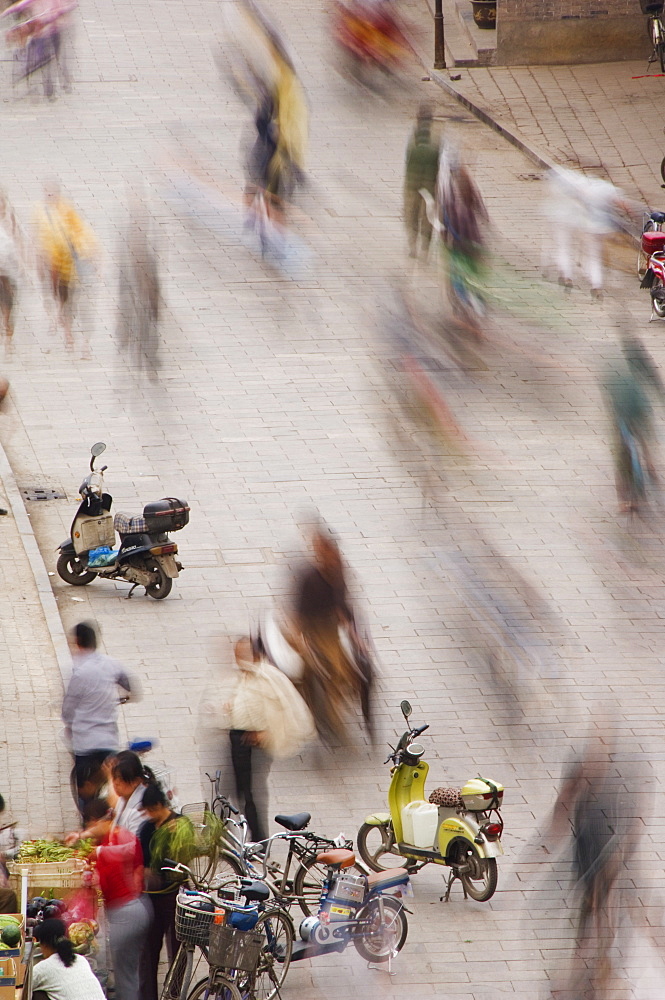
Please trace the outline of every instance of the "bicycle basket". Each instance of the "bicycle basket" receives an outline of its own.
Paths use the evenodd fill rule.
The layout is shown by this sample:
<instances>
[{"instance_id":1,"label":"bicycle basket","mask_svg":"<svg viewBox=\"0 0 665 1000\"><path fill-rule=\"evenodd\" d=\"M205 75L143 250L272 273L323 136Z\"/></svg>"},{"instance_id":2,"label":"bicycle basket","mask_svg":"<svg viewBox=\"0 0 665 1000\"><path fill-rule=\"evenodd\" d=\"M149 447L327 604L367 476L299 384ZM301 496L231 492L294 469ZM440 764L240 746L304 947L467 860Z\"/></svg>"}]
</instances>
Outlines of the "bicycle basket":
<instances>
[{"instance_id":1,"label":"bicycle basket","mask_svg":"<svg viewBox=\"0 0 665 1000\"><path fill-rule=\"evenodd\" d=\"M210 936L210 929L215 916L214 912L203 910L184 901L183 897L179 896L176 905L175 930L177 939L184 944L204 946L208 944Z\"/></svg>"},{"instance_id":2,"label":"bicycle basket","mask_svg":"<svg viewBox=\"0 0 665 1000\"><path fill-rule=\"evenodd\" d=\"M210 928L209 949L209 964L214 967L237 970L249 973L255 972L258 966L261 953L262 941L262 935L249 931L242 931L224 925L216 924Z\"/></svg>"}]
</instances>

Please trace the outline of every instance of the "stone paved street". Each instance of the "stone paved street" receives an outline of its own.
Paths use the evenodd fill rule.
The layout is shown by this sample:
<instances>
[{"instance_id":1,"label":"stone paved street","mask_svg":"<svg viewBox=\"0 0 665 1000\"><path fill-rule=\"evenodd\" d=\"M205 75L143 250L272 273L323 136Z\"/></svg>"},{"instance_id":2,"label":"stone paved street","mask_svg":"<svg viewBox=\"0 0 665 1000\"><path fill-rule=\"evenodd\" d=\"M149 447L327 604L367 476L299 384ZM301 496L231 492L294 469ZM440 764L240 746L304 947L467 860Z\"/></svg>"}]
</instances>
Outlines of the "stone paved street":
<instances>
[{"instance_id":1,"label":"stone paved street","mask_svg":"<svg viewBox=\"0 0 665 1000\"><path fill-rule=\"evenodd\" d=\"M644 837L622 884L637 931L624 927L616 946L615 998L657 996L663 938L663 719L662 632L665 607L662 511L642 525L618 518L608 437L597 380L617 351L616 317L632 322L663 368L662 327L648 324L648 298L621 260L602 304L577 287L568 298L541 280L541 183L532 163L411 67L408 90L383 96L356 92L334 69L324 6L293 0L265 3L290 40L308 93L311 117L310 184L300 200L295 226L310 250L301 274L289 279L247 248L229 210L225 237L180 219L168 197L176 162L191 157L239 209L243 182L241 146L250 113L218 77L211 48L222 40L220 5L199 0L108 4L83 0L77 26L73 92L53 102L5 89L3 181L26 229L44 178L56 173L99 237L105 255L91 318L93 361L67 351L52 329L31 271L25 276L13 351L2 363L13 387L0 433L19 486L63 487L68 498L28 506L47 571L54 572L57 546L67 535L92 442L106 440L107 483L117 510L135 511L165 494L189 499L192 522L176 537L186 569L163 604L102 580L76 590L51 577L64 627L88 616L100 622L106 651L135 668L144 678L144 700L123 709L123 734L158 736L184 802L201 798L200 773L222 761L222 736L202 727L199 706L234 638L285 593L285 569L301 543L297 522L315 506L337 530L382 667L377 747L306 754L272 768L273 811L311 810L314 830L354 834L368 812L383 806L389 779L383 746L399 726L398 701L407 696L430 729L425 737L433 787L488 773L505 783L505 832L498 891L491 903L441 902L442 876L429 869L417 874L408 942L390 978L349 953L292 969L283 996L313 998L451 995L487 1000L499 993L535 998L568 959L577 914L569 890L569 866L538 837L571 749L609 718L615 780L645 793ZM415 267L407 257L400 216L403 152L419 99L434 100L438 121L463 148L487 201L499 266L494 292L505 308L489 330L482 362L455 374L446 361L435 375L470 442L463 456L436 459L434 498L424 507L419 456L394 437L385 372L395 371L384 334L398 285L430 323L441 315L443 298L436 265ZM62 786L61 802L43 801L54 834L68 822L67 758L57 741L58 662L38 612L26 616L11 580L30 578L9 519L0 568L3 589L2 634L11 674L2 681L8 790L23 821L39 821L19 803L47 775ZM539 631L543 667L521 715L509 695L492 687L479 629L469 619L469 595L433 571L444 550L473 547L484 558L492 548L541 590L552 611ZM154 205L164 272L163 366L156 382L141 381L117 353L114 339L118 249L127 188L140 193L143 181ZM650 197L638 174L609 173L632 197ZM427 13L413 0L407 12L421 39L429 32ZM34 728L47 716L38 769L34 766ZM516 578L507 573L497 586L517 599ZM463 75L487 86L495 70ZM626 167L633 138L620 145Z\"/></svg>"},{"instance_id":2,"label":"stone paved street","mask_svg":"<svg viewBox=\"0 0 665 1000\"><path fill-rule=\"evenodd\" d=\"M648 69L646 60L576 66L482 67L459 70L461 78L453 87L511 130L528 145L556 162L594 172L609 179L633 197L654 208L665 203L661 189L660 165L665 153L665 139L661 112L665 80L653 65Z\"/></svg>"}]
</instances>

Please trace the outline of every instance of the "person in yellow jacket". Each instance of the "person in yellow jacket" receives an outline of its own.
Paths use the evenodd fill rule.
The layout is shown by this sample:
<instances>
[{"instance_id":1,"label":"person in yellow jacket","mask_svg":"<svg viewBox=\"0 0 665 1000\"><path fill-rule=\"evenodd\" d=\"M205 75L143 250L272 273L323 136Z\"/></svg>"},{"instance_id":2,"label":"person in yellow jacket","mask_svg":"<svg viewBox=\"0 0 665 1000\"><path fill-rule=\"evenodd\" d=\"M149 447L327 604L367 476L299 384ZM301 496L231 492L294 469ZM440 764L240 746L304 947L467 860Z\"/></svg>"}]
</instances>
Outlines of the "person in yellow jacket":
<instances>
[{"instance_id":1,"label":"person in yellow jacket","mask_svg":"<svg viewBox=\"0 0 665 1000\"><path fill-rule=\"evenodd\" d=\"M47 283L56 307L56 324L62 326L67 347L73 346L72 326L74 315L75 294L84 270L91 268L97 253L97 242L91 229L69 202L64 199L57 184L52 182L45 189L45 203L37 211L37 231L40 274Z\"/></svg>"}]
</instances>

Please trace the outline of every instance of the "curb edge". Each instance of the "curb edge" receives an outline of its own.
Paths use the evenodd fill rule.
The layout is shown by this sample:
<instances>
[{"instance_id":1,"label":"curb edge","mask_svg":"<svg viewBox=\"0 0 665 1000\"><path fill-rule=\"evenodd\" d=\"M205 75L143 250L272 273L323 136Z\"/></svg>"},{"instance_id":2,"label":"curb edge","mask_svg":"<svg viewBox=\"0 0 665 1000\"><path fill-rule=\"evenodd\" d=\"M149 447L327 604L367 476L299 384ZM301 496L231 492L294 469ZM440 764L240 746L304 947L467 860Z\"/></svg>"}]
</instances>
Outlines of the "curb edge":
<instances>
[{"instance_id":1,"label":"curb edge","mask_svg":"<svg viewBox=\"0 0 665 1000\"><path fill-rule=\"evenodd\" d=\"M71 671L69 649L64 628L45 564L37 542L36 536L3 445L0 442L0 479L4 487L6 498L17 527L26 556L28 560L62 680L64 684Z\"/></svg>"}]
</instances>

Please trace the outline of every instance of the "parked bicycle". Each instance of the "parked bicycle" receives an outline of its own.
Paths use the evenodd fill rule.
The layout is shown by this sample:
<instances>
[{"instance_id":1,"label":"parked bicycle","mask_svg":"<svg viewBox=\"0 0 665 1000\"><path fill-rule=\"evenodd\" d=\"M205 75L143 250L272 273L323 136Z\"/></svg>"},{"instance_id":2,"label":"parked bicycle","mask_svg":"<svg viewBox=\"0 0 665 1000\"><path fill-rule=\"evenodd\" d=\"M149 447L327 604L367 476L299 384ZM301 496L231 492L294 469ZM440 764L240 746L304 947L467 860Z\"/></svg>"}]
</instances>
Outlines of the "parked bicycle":
<instances>
[{"instance_id":1,"label":"parked bicycle","mask_svg":"<svg viewBox=\"0 0 665 1000\"><path fill-rule=\"evenodd\" d=\"M232 872L238 875L260 879L269 885L274 896L284 905L288 907L297 902L305 916L316 914L327 871L317 858L321 853L335 848L352 849L352 842L341 833L335 838L321 836L306 829L311 819L311 814L305 812L291 815L279 814L274 817L275 821L289 832L276 834L259 843L248 843L248 829L246 819L219 790L220 771L213 779L208 775L214 788L211 810L226 823L220 852L218 857L215 882ZM272 847L281 840L289 846L283 866L271 858ZM361 875L367 872L357 861L353 868Z\"/></svg>"},{"instance_id":2,"label":"parked bicycle","mask_svg":"<svg viewBox=\"0 0 665 1000\"><path fill-rule=\"evenodd\" d=\"M247 842L248 831L246 818L223 796L219 794L214 800L227 818L217 865L216 881L230 872L251 878L260 879L268 884L274 896L283 906L290 907L296 902L306 917L317 912L322 889L327 875L327 868L317 859L321 853L339 848L351 850L354 844L341 833L336 837L324 837L305 829L312 817L309 813L296 813L290 816L278 814L274 821L286 829L288 833L276 833L257 844ZM288 847L285 863L281 865L270 857L274 845L283 841ZM353 867L358 874L368 874L363 866L357 861Z\"/></svg>"},{"instance_id":3,"label":"parked bicycle","mask_svg":"<svg viewBox=\"0 0 665 1000\"><path fill-rule=\"evenodd\" d=\"M271 1000L278 993L288 970L294 938L293 924L287 912L273 901L269 906L270 889L262 882L230 876L216 889L205 888L190 869L181 864L174 864L166 869L185 876L196 888L179 892L176 906L176 933L180 946L167 973L160 1000L209 1000ZM202 956L209 965L206 977L198 981L190 992L191 980ZM251 941L240 942L219 928L242 931L252 930ZM195 965L196 951L201 953Z\"/></svg>"},{"instance_id":4,"label":"parked bicycle","mask_svg":"<svg viewBox=\"0 0 665 1000\"><path fill-rule=\"evenodd\" d=\"M662 18L664 4L662 0L641 0L642 10L648 17L647 27L653 47L648 63L648 67L654 62L659 61L661 72L665 73L665 29Z\"/></svg>"}]
</instances>

